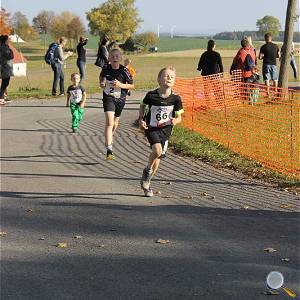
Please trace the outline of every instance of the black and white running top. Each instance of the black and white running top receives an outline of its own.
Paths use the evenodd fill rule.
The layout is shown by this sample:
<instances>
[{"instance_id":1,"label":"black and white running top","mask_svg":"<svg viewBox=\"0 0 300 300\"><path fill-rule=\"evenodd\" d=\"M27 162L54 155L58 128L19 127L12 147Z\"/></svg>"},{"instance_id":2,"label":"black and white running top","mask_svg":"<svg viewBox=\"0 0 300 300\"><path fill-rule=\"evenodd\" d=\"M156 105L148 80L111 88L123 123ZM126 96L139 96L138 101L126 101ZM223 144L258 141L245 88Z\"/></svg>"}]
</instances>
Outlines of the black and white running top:
<instances>
[{"instance_id":1,"label":"black and white running top","mask_svg":"<svg viewBox=\"0 0 300 300\"><path fill-rule=\"evenodd\" d=\"M69 96L70 103L80 103L83 99L83 95L85 91L85 90L81 85L77 86L72 85L68 87L67 92L67 93Z\"/></svg>"},{"instance_id":2,"label":"black and white running top","mask_svg":"<svg viewBox=\"0 0 300 300\"><path fill-rule=\"evenodd\" d=\"M127 68L122 65L119 66L119 69L113 69L111 65L106 66L108 67L103 68L99 76L106 79L106 85L103 91L103 99L107 98L111 98L118 99L125 101L126 99L127 94L128 90L119 88L112 85L112 81L116 79L122 83L126 84L126 83L130 84L134 84L131 76Z\"/></svg>"},{"instance_id":3,"label":"black and white running top","mask_svg":"<svg viewBox=\"0 0 300 300\"><path fill-rule=\"evenodd\" d=\"M162 128L167 126L171 126L171 119L178 116L184 112L183 109L182 102L180 96L179 96L172 92L170 96L166 98L161 97L159 94L158 89L156 89L147 93L145 97L141 103L142 105L146 105L147 107L145 114L144 119L149 127L154 128Z\"/></svg>"}]
</instances>

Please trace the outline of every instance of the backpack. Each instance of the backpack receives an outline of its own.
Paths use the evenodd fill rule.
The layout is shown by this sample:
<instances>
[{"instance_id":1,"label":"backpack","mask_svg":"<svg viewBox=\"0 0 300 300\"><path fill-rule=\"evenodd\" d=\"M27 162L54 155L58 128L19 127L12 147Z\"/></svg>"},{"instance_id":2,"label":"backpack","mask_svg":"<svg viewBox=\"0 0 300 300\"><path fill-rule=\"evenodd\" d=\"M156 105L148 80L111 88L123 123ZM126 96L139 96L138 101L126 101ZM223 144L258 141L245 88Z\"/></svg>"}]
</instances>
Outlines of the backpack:
<instances>
[{"instance_id":1,"label":"backpack","mask_svg":"<svg viewBox=\"0 0 300 300\"><path fill-rule=\"evenodd\" d=\"M250 53L247 52L247 54L244 61L244 70L247 71L252 71L255 66L255 63L252 58L250 54Z\"/></svg>"},{"instance_id":2,"label":"backpack","mask_svg":"<svg viewBox=\"0 0 300 300\"><path fill-rule=\"evenodd\" d=\"M54 54L56 49L59 45L55 42L50 44L48 49L45 55L44 59L46 63L50 65L54 63L55 61L55 59Z\"/></svg>"}]
</instances>

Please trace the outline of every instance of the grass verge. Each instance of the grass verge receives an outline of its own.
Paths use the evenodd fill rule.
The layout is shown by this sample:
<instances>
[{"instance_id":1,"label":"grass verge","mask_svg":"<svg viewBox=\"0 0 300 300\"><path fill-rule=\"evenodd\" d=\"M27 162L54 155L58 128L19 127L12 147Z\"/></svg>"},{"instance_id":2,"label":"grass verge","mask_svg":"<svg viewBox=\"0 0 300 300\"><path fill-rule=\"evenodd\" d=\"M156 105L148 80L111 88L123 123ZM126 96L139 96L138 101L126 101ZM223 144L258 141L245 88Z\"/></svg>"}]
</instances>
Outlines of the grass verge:
<instances>
[{"instance_id":1,"label":"grass verge","mask_svg":"<svg viewBox=\"0 0 300 300\"><path fill-rule=\"evenodd\" d=\"M289 177L264 167L259 163L248 158L243 157L238 154L233 152L221 145L200 135L192 130L178 126L174 128L173 133L170 141L170 145L173 151L178 154L199 159L218 168L224 168L233 170L242 174L247 178L259 179L269 183L275 184L281 188L286 188L291 191L296 192L300 192L300 181L295 178Z\"/></svg>"}]
</instances>

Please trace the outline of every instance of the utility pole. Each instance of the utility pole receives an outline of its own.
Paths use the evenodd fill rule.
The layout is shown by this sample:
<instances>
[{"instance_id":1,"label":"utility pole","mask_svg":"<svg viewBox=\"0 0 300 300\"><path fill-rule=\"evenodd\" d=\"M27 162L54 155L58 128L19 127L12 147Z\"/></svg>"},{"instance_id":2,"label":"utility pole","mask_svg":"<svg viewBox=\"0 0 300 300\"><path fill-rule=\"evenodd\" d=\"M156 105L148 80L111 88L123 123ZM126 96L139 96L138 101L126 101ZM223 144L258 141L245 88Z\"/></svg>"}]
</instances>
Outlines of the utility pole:
<instances>
[{"instance_id":1,"label":"utility pole","mask_svg":"<svg viewBox=\"0 0 300 300\"><path fill-rule=\"evenodd\" d=\"M282 88L288 88L289 71L290 55L293 38L294 26L294 24L297 19L296 12L297 0L289 0L288 2L287 9L285 25L284 42L282 49L281 56L280 69L278 86Z\"/></svg>"}]
</instances>

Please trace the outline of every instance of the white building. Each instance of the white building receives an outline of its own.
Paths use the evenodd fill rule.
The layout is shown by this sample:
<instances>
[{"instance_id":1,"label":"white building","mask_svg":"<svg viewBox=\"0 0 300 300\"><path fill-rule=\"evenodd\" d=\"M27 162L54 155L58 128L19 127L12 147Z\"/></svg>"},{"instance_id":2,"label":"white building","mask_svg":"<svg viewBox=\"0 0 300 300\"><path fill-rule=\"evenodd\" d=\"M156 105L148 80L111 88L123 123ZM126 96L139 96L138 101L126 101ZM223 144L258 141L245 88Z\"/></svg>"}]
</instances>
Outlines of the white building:
<instances>
[{"instance_id":1,"label":"white building","mask_svg":"<svg viewBox=\"0 0 300 300\"><path fill-rule=\"evenodd\" d=\"M14 55L13 64L13 72L16 77L26 76L27 68L27 61L25 57L19 52L14 48L12 44L9 45L9 46L13 51Z\"/></svg>"}]
</instances>

